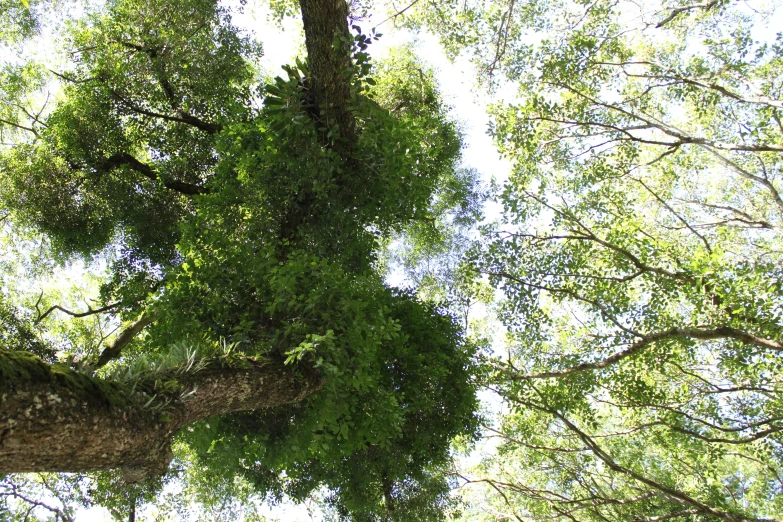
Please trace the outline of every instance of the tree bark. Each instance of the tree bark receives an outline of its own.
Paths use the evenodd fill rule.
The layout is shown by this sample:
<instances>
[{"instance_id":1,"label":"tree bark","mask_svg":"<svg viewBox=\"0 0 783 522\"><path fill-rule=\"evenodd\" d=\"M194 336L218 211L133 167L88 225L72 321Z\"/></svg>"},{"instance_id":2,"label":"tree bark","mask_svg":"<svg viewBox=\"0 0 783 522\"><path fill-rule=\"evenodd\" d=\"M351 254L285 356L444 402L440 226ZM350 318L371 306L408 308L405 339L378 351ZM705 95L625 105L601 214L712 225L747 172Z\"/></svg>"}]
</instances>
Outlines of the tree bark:
<instances>
[{"instance_id":1,"label":"tree bark","mask_svg":"<svg viewBox=\"0 0 783 522\"><path fill-rule=\"evenodd\" d=\"M50 365L28 352L0 350L0 473L53 471L62 472L85 472L106 469L122 468L128 482L138 481L147 476L166 472L171 458L171 440L178 430L191 423L215 415L273 407L300 401L319 390L322 383L313 372L298 372L276 360L261 358L243 358L229 363L224 360L211 360L201 370L178 373L173 371L155 377L158 382L168 383L167 391L153 396L150 386L120 384L84 375L62 365Z\"/></svg>"},{"instance_id":2,"label":"tree bark","mask_svg":"<svg viewBox=\"0 0 783 522\"><path fill-rule=\"evenodd\" d=\"M351 36L348 25L348 7L345 0L300 0L300 5L305 33L305 40L311 76L311 83L315 101L321 115L321 121L325 127L330 129L337 125L340 139L335 144L335 150L343 156L356 140L356 128L355 119L349 108L351 97L350 81L351 77Z\"/></svg>"}]
</instances>

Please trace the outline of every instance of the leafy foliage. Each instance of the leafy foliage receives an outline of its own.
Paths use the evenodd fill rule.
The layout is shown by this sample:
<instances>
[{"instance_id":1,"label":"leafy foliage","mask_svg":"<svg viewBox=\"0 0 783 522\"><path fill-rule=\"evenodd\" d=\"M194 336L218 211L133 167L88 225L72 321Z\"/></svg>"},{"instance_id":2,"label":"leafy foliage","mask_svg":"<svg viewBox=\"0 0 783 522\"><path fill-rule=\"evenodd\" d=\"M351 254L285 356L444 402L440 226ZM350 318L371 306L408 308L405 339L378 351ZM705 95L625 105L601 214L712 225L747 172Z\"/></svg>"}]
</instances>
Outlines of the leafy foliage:
<instances>
[{"instance_id":1,"label":"leafy foliage","mask_svg":"<svg viewBox=\"0 0 783 522\"><path fill-rule=\"evenodd\" d=\"M444 470L450 460L449 442L458 435L473 437L477 427L475 390L469 379L473 347L446 313L385 286L377 252L392 234L404 232L412 220L431 215L433 194L455 181L461 138L440 102L434 81L408 50L374 69L367 53L374 36L356 35L349 68L341 73L350 80L350 110L357 123L356 142L341 146L342 135L315 103L306 59L286 68L287 77L262 82L255 63L262 47L232 27L230 10L210 0L185 0L181 2L114 1L70 27L63 41L73 60L55 75L63 85L55 106L33 121L11 121L15 143L0 156L2 204L16 224L44 231L57 255L105 258L109 273L102 285L100 305L84 314L109 314L116 321L146 317L153 322L104 373L108 376L146 375L148 365L169 366L183 347L230 345L238 354L281 358L324 379L323 391L298 404L275 411L226 416L191 427L180 439L191 461L226 479L239 473L262 494L300 499L325 486L342 517L407 520L438 517L449 500ZM451 205L459 205L471 192L447 189ZM21 81L14 98L35 87L29 80ZM203 352L187 351L188 361ZM92 359L94 350L77 354Z\"/></svg>"},{"instance_id":2,"label":"leafy foliage","mask_svg":"<svg viewBox=\"0 0 783 522\"><path fill-rule=\"evenodd\" d=\"M518 100L494 107L492 133L501 151L514 161L514 169L500 196L505 210L473 255L474 269L505 294L500 313L509 330L509 355L487 360L488 384L499 392L511 410L490 432L502 441L497 454L466 480L481 482L494 498L492 505L509 517L592 520L621 519L754 520L781 517L781 396L780 187L782 141L780 121L780 36L763 41L765 16L725 2L632 4L565 2L425 5L418 19L431 22L456 52L466 47L488 79L500 82L499 73L519 85ZM437 24L444 12L477 20L475 24Z\"/></svg>"}]
</instances>

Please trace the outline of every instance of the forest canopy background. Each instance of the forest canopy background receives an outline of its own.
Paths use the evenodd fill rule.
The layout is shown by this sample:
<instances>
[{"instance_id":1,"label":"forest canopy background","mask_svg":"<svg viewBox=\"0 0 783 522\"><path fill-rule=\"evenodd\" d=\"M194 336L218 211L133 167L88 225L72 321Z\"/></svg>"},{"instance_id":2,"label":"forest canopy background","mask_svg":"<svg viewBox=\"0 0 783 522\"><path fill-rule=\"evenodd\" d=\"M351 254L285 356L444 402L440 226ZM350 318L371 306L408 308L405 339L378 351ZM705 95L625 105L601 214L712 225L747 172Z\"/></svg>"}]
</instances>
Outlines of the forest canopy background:
<instances>
[{"instance_id":1,"label":"forest canopy background","mask_svg":"<svg viewBox=\"0 0 783 522\"><path fill-rule=\"evenodd\" d=\"M88 312L107 306L130 329L143 330L104 371L111 377L198 363L205 355L233 363L272 350L331 374L328 385L300 407L205 424L181 434L176 447L195 499L204 499L198 470L227 478L244 468L242 485L226 480L221 499L243 500L254 493L303 499L316 491L328 518L434 520L443 516L473 520L777 520L781 514L781 413L780 160L783 150L781 44L774 3L602 2L419 2L390 11L393 24L435 32L451 57L470 56L483 89L517 87L518 95L492 106L490 133L514 168L491 196L504 210L482 222L476 174L459 166L459 132L440 100L432 73L407 49L372 69L359 37L347 83L334 82L349 108L330 119L311 84L313 52L259 92L251 57L260 50L218 18L213 33L176 47L205 55L195 76L191 64L125 45L129 24L77 27L68 45L121 42L116 50L80 57L64 79L73 100L45 113L4 104L4 176L7 240L23 246L3 276L7 340L45 357L61 342L83 366L117 343L100 332L113 319L92 313L82 322L46 310L66 296L23 294L23 281L73 253L104 252L113 272ZM126 491L105 496L55 484L79 501L105 502L122 514L156 494L154 485L131 491L97 476L98 491ZM17 102L56 77L31 67L7 76L6 100ZM452 461L450 441L469 441L477 434L497 442L477 467ZM476 303L488 301L502 326L493 352L476 350L493 332L471 310ZM405 268L417 296L387 289L382 277L397 264ZM476 418L475 385L502 399L502 410ZM35 26L18 7L16 30L3 35L9 42L26 36ZM171 34L147 33L155 38L180 38L185 22L170 25ZM132 3L122 2L112 16L139 16ZM279 14L298 16L297 5L274 4ZM151 395L164 396L167 381L153 379ZM248 472L249 453L264 463ZM46 249L35 254L28 244L43 240Z\"/></svg>"}]
</instances>

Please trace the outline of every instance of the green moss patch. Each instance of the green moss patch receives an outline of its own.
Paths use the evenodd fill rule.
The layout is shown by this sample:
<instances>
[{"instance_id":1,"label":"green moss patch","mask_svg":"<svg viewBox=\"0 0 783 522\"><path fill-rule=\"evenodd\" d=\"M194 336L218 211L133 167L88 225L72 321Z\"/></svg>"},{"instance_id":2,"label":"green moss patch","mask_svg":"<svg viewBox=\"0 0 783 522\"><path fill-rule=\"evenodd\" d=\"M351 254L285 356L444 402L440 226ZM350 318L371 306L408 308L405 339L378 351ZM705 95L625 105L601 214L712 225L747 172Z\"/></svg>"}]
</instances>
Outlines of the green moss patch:
<instances>
[{"instance_id":1,"label":"green moss patch","mask_svg":"<svg viewBox=\"0 0 783 522\"><path fill-rule=\"evenodd\" d=\"M81 399L94 404L106 406L127 406L130 394L125 387L112 382L106 381L77 372L63 364L48 364L37 356L28 352L6 350L2 349L0 353L0 392L9 391L23 383L38 384L55 384L57 388L64 387Z\"/></svg>"}]
</instances>

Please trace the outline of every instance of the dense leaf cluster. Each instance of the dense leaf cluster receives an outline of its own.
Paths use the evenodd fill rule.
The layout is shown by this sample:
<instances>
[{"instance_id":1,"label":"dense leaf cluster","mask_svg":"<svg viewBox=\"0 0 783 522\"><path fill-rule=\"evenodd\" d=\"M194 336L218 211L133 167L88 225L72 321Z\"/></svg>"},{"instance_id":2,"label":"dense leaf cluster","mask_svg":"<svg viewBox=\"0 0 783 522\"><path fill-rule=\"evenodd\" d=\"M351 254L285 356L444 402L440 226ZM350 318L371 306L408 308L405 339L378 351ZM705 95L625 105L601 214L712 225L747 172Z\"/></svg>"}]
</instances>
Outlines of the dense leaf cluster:
<instances>
[{"instance_id":1,"label":"dense leaf cluster","mask_svg":"<svg viewBox=\"0 0 783 522\"><path fill-rule=\"evenodd\" d=\"M281 358L324 379L323 390L302 403L272 411L218 418L192 427L181 437L190 458L215 474L242 475L262 493L303 499L316 488L327 487L340 514L357 518L436 519L449 501L443 470L450 460L449 442L456 436L476 433L476 393L470 381L472 346L446 313L385 285L377 252L392 234L404 231L414 219L429 219L434 195L440 186L451 185L450 194L472 195L455 171L461 139L440 100L432 77L409 52L398 53L390 62L374 70L366 53L372 37L356 36L349 68L341 73L350 83L349 109L357 124L356 139L349 143L314 99L306 60L286 68L287 78L263 79L254 64L261 47L232 26L230 11L210 0L185 0L181 2L109 1L104 12L91 14L68 30L64 46L72 59L55 76L63 84L55 106L31 122L16 114L16 143L2 153L2 202L16 221L44 231L61 255L103 256L111 262L102 290L104 304L114 301L125 319L145 314L155 321L122 355L137 362L183 343L228 343L246 355Z\"/></svg>"}]
</instances>

